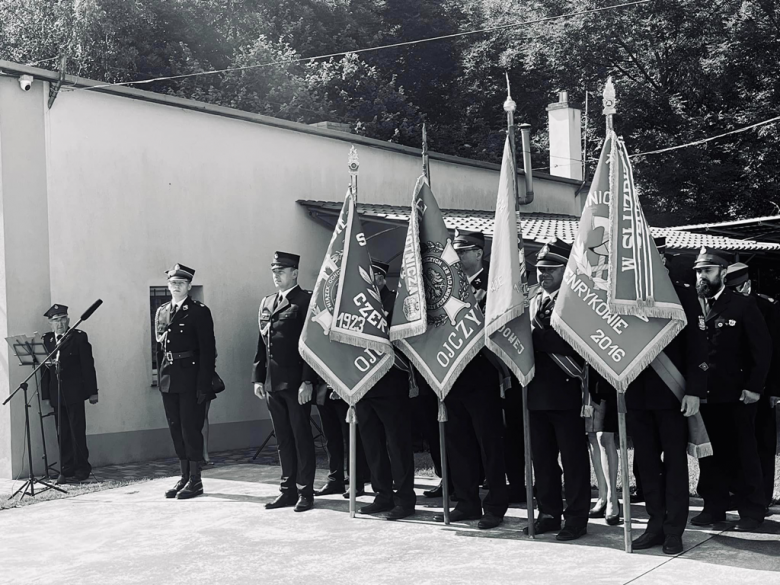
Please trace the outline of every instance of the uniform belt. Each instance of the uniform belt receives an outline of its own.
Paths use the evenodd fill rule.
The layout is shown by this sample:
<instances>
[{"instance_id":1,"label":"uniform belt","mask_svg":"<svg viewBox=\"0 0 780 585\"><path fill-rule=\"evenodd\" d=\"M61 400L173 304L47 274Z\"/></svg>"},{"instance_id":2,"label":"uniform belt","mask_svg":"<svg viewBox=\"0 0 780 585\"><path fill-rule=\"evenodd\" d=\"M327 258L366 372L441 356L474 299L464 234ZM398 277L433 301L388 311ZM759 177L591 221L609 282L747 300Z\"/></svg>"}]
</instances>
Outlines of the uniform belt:
<instances>
[{"instance_id":1,"label":"uniform belt","mask_svg":"<svg viewBox=\"0 0 780 585\"><path fill-rule=\"evenodd\" d=\"M173 352L165 352L165 356L168 361L172 362L177 359L183 359L193 357L196 353L193 351L188 351L184 352L177 353Z\"/></svg>"}]
</instances>

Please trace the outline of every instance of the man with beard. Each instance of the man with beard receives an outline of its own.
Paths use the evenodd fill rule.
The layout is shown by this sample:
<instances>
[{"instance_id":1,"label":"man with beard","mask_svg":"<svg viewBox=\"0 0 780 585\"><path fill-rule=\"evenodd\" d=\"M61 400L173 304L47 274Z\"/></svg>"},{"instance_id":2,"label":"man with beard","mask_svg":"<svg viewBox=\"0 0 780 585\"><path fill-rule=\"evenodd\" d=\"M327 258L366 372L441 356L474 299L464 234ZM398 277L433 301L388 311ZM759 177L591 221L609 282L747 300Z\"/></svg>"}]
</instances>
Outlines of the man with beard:
<instances>
[{"instance_id":1,"label":"man with beard","mask_svg":"<svg viewBox=\"0 0 780 585\"><path fill-rule=\"evenodd\" d=\"M780 306L776 300L762 294L753 294L748 265L736 262L727 269L726 286L745 296L749 296L755 300L767 324L773 344L772 361L767 381L765 394L757 403L756 421L756 436L763 477L765 496L768 508L772 502L774 489L775 463L777 448L777 420L775 408L780 399L780 343Z\"/></svg>"},{"instance_id":2,"label":"man with beard","mask_svg":"<svg viewBox=\"0 0 780 585\"><path fill-rule=\"evenodd\" d=\"M503 424L501 408L499 371L496 366L498 361L489 350L483 349L469 363L457 379L445 400L448 413L446 436L452 480L459 501L450 515L450 521L479 520L479 529L491 529L501 524L508 506L508 493L505 474ZM485 241L482 232L456 230L453 245L474 292L477 301L484 312L488 288L488 269L482 263ZM482 503L479 498L480 462L483 466L489 490ZM443 515L434 515L434 521L444 521Z\"/></svg>"},{"instance_id":3,"label":"man with beard","mask_svg":"<svg viewBox=\"0 0 780 585\"><path fill-rule=\"evenodd\" d=\"M701 413L712 443L714 455L700 460L700 475L698 491L704 501L703 512L690 520L695 526L708 526L725 519L729 501L729 488L737 495L739 518L736 530L747 531L755 530L763 521L767 505L756 439L755 423L757 402L761 399L771 360L772 341L764 319L754 299L737 294L723 285L728 265L723 253L702 247L694 265L700 308L698 323L707 335L708 360L702 367L707 373L707 403L702 405Z\"/></svg>"},{"instance_id":4,"label":"man with beard","mask_svg":"<svg viewBox=\"0 0 780 585\"><path fill-rule=\"evenodd\" d=\"M536 265L539 288L531 295L529 308L532 326L535 367L535 375L528 387L528 402L532 455L539 511L535 524L536 534L558 530L556 539L560 541L575 540L586 534L590 501L590 469L587 438L582 414L583 390L581 379L576 375L586 366L576 352L551 326L551 318L572 246L558 239L544 245L538 253ZM563 467L563 487L558 462L559 453ZM567 506L563 507L562 490L564 486ZM561 529L561 516L565 523Z\"/></svg>"},{"instance_id":5,"label":"man with beard","mask_svg":"<svg viewBox=\"0 0 780 585\"><path fill-rule=\"evenodd\" d=\"M707 361L707 335L698 326L699 307L696 295L691 287L675 286L688 321L686 327L673 339L656 360L666 368L657 371L655 367L647 367L627 389L628 427L634 446L634 463L643 480L643 493L649 518L645 532L633 541L633 550L642 550L661 545L666 554L679 554L683 549L682 539L689 512L689 484L687 451L688 437L688 418L699 412L701 398L706 398L706 373L700 366ZM654 239L665 266L666 237ZM675 379L684 378L684 388ZM677 393L673 388L678 384ZM684 394L681 401L678 395Z\"/></svg>"}]
</instances>

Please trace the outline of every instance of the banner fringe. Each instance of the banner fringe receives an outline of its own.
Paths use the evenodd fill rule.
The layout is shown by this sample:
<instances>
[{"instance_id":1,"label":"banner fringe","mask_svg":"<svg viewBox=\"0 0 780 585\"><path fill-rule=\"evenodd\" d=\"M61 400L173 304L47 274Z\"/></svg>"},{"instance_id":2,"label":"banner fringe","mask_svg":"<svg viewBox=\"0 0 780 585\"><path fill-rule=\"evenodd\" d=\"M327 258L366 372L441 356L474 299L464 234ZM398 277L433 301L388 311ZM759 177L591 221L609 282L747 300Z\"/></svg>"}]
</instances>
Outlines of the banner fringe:
<instances>
[{"instance_id":1,"label":"banner fringe","mask_svg":"<svg viewBox=\"0 0 780 585\"><path fill-rule=\"evenodd\" d=\"M524 303L523 304L514 306L495 318L492 322L485 324L485 336L488 338L495 333L505 325L516 318L521 317L526 311Z\"/></svg>"},{"instance_id":2,"label":"banner fringe","mask_svg":"<svg viewBox=\"0 0 780 585\"><path fill-rule=\"evenodd\" d=\"M533 366L527 374L522 372L506 352L488 337L485 342L485 347L497 355L502 362L508 367L518 380L522 386L528 386L533 379L535 374L535 366Z\"/></svg>"},{"instance_id":3,"label":"banner fringe","mask_svg":"<svg viewBox=\"0 0 780 585\"><path fill-rule=\"evenodd\" d=\"M372 339L361 339L347 333L337 330L331 329L329 337L332 342L336 342L361 348L370 349L381 353L388 354L393 353L393 348L391 343L386 340L384 342Z\"/></svg>"},{"instance_id":4,"label":"banner fringe","mask_svg":"<svg viewBox=\"0 0 780 585\"><path fill-rule=\"evenodd\" d=\"M391 326L390 331L390 341L393 342L400 341L409 337L415 337L424 334L427 330L427 316L424 320L396 326Z\"/></svg>"},{"instance_id":5,"label":"banner fringe","mask_svg":"<svg viewBox=\"0 0 780 585\"><path fill-rule=\"evenodd\" d=\"M688 322L684 311L681 307L675 308L668 306L660 306L654 303L649 305L642 301L631 301L629 302L615 302L609 309L612 314L665 319L683 321Z\"/></svg>"}]
</instances>

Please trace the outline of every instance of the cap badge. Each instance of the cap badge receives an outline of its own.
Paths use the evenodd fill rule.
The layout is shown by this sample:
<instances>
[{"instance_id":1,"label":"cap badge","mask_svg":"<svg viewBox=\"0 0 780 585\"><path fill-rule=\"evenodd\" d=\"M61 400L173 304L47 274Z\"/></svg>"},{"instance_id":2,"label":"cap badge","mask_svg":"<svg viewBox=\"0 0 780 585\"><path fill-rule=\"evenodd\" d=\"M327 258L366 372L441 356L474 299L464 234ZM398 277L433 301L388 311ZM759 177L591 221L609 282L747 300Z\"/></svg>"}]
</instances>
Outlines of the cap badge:
<instances>
[{"instance_id":1,"label":"cap badge","mask_svg":"<svg viewBox=\"0 0 780 585\"><path fill-rule=\"evenodd\" d=\"M176 263L178 264L175 264L174 269L176 270L180 270L180 264Z\"/></svg>"},{"instance_id":2,"label":"cap badge","mask_svg":"<svg viewBox=\"0 0 780 585\"><path fill-rule=\"evenodd\" d=\"M702 248L700 250L700 254L706 254L707 252L706 247L702 246Z\"/></svg>"},{"instance_id":3,"label":"cap badge","mask_svg":"<svg viewBox=\"0 0 780 585\"><path fill-rule=\"evenodd\" d=\"M274 259L277 260L279 259L279 254L277 253L274 254Z\"/></svg>"},{"instance_id":4,"label":"cap badge","mask_svg":"<svg viewBox=\"0 0 780 585\"><path fill-rule=\"evenodd\" d=\"M60 309L59 308L58 305L54 305L53 309L54 308L56 310Z\"/></svg>"},{"instance_id":5,"label":"cap badge","mask_svg":"<svg viewBox=\"0 0 780 585\"><path fill-rule=\"evenodd\" d=\"M700 369L706 372L709 368L709 367L707 362L703 362L703 363L699 365Z\"/></svg>"},{"instance_id":6,"label":"cap badge","mask_svg":"<svg viewBox=\"0 0 780 585\"><path fill-rule=\"evenodd\" d=\"M546 244L540 249L539 255L538 253L538 258L542 258L548 254L549 252L549 246L550 245Z\"/></svg>"}]
</instances>

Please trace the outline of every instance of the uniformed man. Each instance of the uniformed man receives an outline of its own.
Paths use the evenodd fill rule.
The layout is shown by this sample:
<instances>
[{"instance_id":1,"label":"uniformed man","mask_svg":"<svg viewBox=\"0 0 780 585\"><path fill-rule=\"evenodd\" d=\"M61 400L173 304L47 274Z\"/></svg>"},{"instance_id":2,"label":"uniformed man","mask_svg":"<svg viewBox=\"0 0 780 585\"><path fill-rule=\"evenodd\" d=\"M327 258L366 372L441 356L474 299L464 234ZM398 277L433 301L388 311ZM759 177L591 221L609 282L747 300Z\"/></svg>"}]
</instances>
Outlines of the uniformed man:
<instances>
[{"instance_id":1,"label":"uniformed man","mask_svg":"<svg viewBox=\"0 0 780 585\"><path fill-rule=\"evenodd\" d=\"M707 526L726 519L730 488L737 496L740 519L735 529L748 531L754 530L762 523L767 504L756 440L755 422L757 405L762 396L771 360L772 344L768 329L754 299L742 296L723 286L728 264L723 252L702 248L694 264L697 279L696 286L700 304L698 322L705 330L708 342L707 377L707 403L702 405L701 413L712 443L714 455L700 460L700 475L698 491L704 501L703 512L690 520L696 526Z\"/></svg>"},{"instance_id":2,"label":"uniformed man","mask_svg":"<svg viewBox=\"0 0 780 585\"><path fill-rule=\"evenodd\" d=\"M449 419L445 429L451 475L458 501L450 516L450 521L479 520L478 526L481 530L495 528L502 522L508 506L508 496L504 456L504 431L500 393L500 378L497 359L488 349L484 349L471 360L455 382L445 400ZM488 288L488 267L483 264L485 238L481 232L458 229L455 234L453 245L474 292L477 301L484 312ZM484 500L480 502L479 487L481 478L480 462L489 488ZM435 515L434 520L444 521L443 515Z\"/></svg>"},{"instance_id":3,"label":"uniformed man","mask_svg":"<svg viewBox=\"0 0 780 585\"><path fill-rule=\"evenodd\" d=\"M195 270L182 264L176 264L166 272L172 300L160 306L156 313L155 320L157 339L158 384L176 454L180 460L181 476L175 486L164 493L166 498L188 499L203 494L201 473L204 459L203 429L208 401L216 397L212 392L212 380L215 372L216 350L213 320L209 308L189 296Z\"/></svg>"},{"instance_id":4,"label":"uniformed man","mask_svg":"<svg viewBox=\"0 0 780 585\"><path fill-rule=\"evenodd\" d=\"M654 367L647 367L627 389L628 429L634 443L634 463L643 482L643 494L649 519L644 533L633 541L633 550L642 550L661 545L666 554L678 554L683 551L682 536L687 522L689 509L688 442L688 424L686 418L699 412L701 398L706 398L706 374L700 366L707 361L707 346L706 335L698 323L699 308L696 293L691 286L674 285L686 315L688 325L666 347L656 361L665 365L663 378ZM654 238L665 266L666 237ZM685 384L678 384L682 378Z\"/></svg>"},{"instance_id":5,"label":"uniformed man","mask_svg":"<svg viewBox=\"0 0 780 585\"><path fill-rule=\"evenodd\" d=\"M86 439L86 426L85 401L89 400L90 404L96 404L98 400L98 388L92 350L87 334L80 330L74 330L54 357L55 362L43 370L42 377L41 397L48 400L53 408L58 432L61 459L60 464L60 477L80 481L88 480L91 470ZM47 354L53 350L69 329L68 306L55 304L43 315L48 318L52 331L44 334L43 341ZM57 483L63 481L59 477Z\"/></svg>"},{"instance_id":6,"label":"uniformed man","mask_svg":"<svg viewBox=\"0 0 780 585\"><path fill-rule=\"evenodd\" d=\"M780 400L780 305L778 301L766 295L754 294L748 266L742 263L735 263L728 267L726 285L741 294L754 298L767 324L773 345L772 361L767 379L765 394L757 403L755 424L757 444L762 471L767 508L771 505L774 491L775 463L777 448L777 419L775 407Z\"/></svg>"},{"instance_id":7,"label":"uniformed man","mask_svg":"<svg viewBox=\"0 0 780 585\"><path fill-rule=\"evenodd\" d=\"M252 376L255 394L260 398L266 400L276 436L282 474L279 496L264 507L271 509L293 506L297 513L313 508L315 465L315 452L310 420L311 405L316 374L302 358L298 350L298 343L305 321L312 293L303 289L298 284L300 256L291 253L275 252L271 266L276 293L263 298L259 310L259 336Z\"/></svg>"},{"instance_id":8,"label":"uniformed man","mask_svg":"<svg viewBox=\"0 0 780 585\"><path fill-rule=\"evenodd\" d=\"M535 522L536 535L557 530L557 540L566 541L577 539L586 534L590 501L590 469L587 438L584 421L581 416L583 401L583 385L580 376L586 366L580 356L551 326L551 318L572 246L558 239L543 245L537 256L536 267L539 286L531 293L529 310L531 318L535 365L535 375L527 389L532 455L536 486L539 515ZM563 487L561 483L561 470L558 464L559 454L563 467ZM566 508L563 507L561 487L565 488ZM561 528L561 516L565 522Z\"/></svg>"},{"instance_id":9,"label":"uniformed man","mask_svg":"<svg viewBox=\"0 0 780 585\"><path fill-rule=\"evenodd\" d=\"M412 408L409 393L410 366L397 350L394 366L378 381L356 405L358 428L370 470L372 488L376 495L373 503L360 508L359 512L363 514L374 514L386 512L385 519L398 520L415 514L416 496L414 489L414 456L411 429ZM388 268L387 264L372 261L375 283L379 289L387 322L391 323L395 292L387 288L385 280Z\"/></svg>"}]
</instances>

